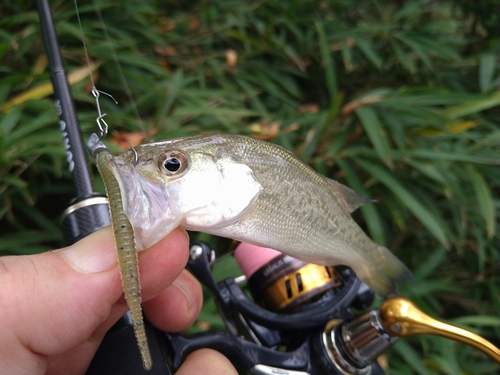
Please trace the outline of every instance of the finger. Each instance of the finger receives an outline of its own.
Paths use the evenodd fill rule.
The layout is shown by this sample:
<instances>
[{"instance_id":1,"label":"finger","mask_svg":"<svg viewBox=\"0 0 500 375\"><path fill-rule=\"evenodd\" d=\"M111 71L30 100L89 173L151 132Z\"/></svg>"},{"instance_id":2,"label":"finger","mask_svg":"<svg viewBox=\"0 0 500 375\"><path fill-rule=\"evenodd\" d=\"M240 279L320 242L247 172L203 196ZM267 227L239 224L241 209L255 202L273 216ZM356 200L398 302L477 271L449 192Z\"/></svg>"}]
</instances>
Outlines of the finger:
<instances>
[{"instance_id":1,"label":"finger","mask_svg":"<svg viewBox=\"0 0 500 375\"><path fill-rule=\"evenodd\" d=\"M108 313L112 303L120 297L120 282L112 249L114 245L111 231L107 229L88 237L67 250L68 255L73 258L64 258L58 251L32 256L10 257L0 258L2 271L0 275L0 318L2 336L0 340L0 352L4 361L17 363L16 355L21 354L28 357L31 352L43 355L56 353L64 347L73 347L79 343L81 337L89 336L92 331ZM83 320L88 324L80 324Z\"/></svg>"},{"instance_id":2,"label":"finger","mask_svg":"<svg viewBox=\"0 0 500 375\"><path fill-rule=\"evenodd\" d=\"M189 254L188 246L189 242L189 238L184 229L176 228L166 237L161 240L150 248L143 251L139 252L139 265L140 271L141 293L143 301L147 301L159 294L173 282L183 270L187 262ZM94 332L90 339L95 342L99 343L107 332L114 324L128 309L121 287L120 290L121 296L117 303L113 305L107 318ZM115 269L118 270L118 264Z\"/></svg>"},{"instance_id":3,"label":"finger","mask_svg":"<svg viewBox=\"0 0 500 375\"><path fill-rule=\"evenodd\" d=\"M139 253L139 259L142 294L148 298L157 294L174 280L177 275L182 271L187 261L189 239L186 232L181 229L176 229L165 238L160 241L149 249ZM111 308L108 318L97 327L89 339L79 346L60 355L51 357L49 365L49 374L64 374L71 373L76 374L85 372L106 333L113 325L128 309L120 286L121 297ZM118 271L118 264L114 266Z\"/></svg>"},{"instance_id":4,"label":"finger","mask_svg":"<svg viewBox=\"0 0 500 375\"><path fill-rule=\"evenodd\" d=\"M139 261L141 286L143 302L156 296L174 282L186 266L189 256L189 238L186 232L182 228L177 228L166 237L150 248L139 253Z\"/></svg>"},{"instance_id":5,"label":"finger","mask_svg":"<svg viewBox=\"0 0 500 375\"><path fill-rule=\"evenodd\" d=\"M195 321L201 310L203 302L203 295L200 283L188 271L184 270L171 285L155 298L143 304L145 313L152 324L163 331L170 332L178 332L186 329Z\"/></svg>"},{"instance_id":6,"label":"finger","mask_svg":"<svg viewBox=\"0 0 500 375\"><path fill-rule=\"evenodd\" d=\"M200 349L190 354L186 359L177 372L176 375L190 375L194 374L215 375L238 375L237 371L228 359L218 352L211 349Z\"/></svg>"},{"instance_id":7,"label":"finger","mask_svg":"<svg viewBox=\"0 0 500 375\"><path fill-rule=\"evenodd\" d=\"M126 305L116 303L122 295L122 287L116 260L115 247L111 228L106 228L89 236L72 246L62 250L32 256L0 258L0 330L2 334L0 338L0 366L3 370L14 369L6 373L17 373L15 366L22 366L26 373L43 373L47 355L52 355L75 349L91 337L97 328L101 327L102 333L114 323L126 310ZM166 284L159 282L159 269L163 269L165 274L173 280L182 271L187 259L187 240L184 230L174 230L168 238L141 254L141 267L146 295L159 293L158 284ZM159 254L166 250L172 250L177 247L184 251L170 251L168 255Z\"/></svg>"}]
</instances>

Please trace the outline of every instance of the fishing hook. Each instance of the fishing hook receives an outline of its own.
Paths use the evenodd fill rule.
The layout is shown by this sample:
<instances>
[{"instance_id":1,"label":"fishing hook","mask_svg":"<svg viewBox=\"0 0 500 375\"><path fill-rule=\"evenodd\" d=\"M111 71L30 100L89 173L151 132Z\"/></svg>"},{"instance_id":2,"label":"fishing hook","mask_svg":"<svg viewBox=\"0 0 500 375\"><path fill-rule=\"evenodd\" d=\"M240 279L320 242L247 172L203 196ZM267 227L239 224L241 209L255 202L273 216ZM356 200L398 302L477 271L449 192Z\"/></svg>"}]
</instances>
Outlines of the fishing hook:
<instances>
[{"instance_id":1,"label":"fishing hook","mask_svg":"<svg viewBox=\"0 0 500 375\"><path fill-rule=\"evenodd\" d=\"M98 115L96 119L97 124L101 132L99 140L105 137L108 133L108 129L109 127L107 123L105 121L103 117L107 115L106 113L102 113L101 110L100 106L99 99L101 93L106 95L112 99L115 103L115 104L119 104L118 103L111 94L109 94L103 91L99 90L94 86L93 85L91 92L94 97L95 97Z\"/></svg>"},{"instance_id":2,"label":"fishing hook","mask_svg":"<svg viewBox=\"0 0 500 375\"><path fill-rule=\"evenodd\" d=\"M138 160L138 154L136 150L132 145L130 142L131 141L127 141L128 145L129 143L130 148L132 151L134 155L134 159L133 164L134 167L137 166Z\"/></svg>"}]
</instances>

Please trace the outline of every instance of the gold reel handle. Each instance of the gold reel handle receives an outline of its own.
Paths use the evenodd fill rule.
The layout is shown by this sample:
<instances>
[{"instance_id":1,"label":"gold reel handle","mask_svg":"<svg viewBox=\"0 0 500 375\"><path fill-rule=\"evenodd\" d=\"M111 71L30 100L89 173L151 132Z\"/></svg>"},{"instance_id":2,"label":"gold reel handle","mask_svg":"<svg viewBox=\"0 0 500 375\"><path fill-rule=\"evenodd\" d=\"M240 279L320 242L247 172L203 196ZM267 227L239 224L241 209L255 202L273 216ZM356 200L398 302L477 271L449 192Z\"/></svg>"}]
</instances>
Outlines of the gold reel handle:
<instances>
[{"instance_id":1,"label":"gold reel handle","mask_svg":"<svg viewBox=\"0 0 500 375\"><path fill-rule=\"evenodd\" d=\"M402 297L394 297L385 301L380 308L380 319L383 326L390 334L398 337L402 337L420 334L430 334L444 337L470 345L481 351L493 359L500 364L500 350L491 343L480 336L461 328L434 319L419 310L414 303L407 299Z\"/></svg>"}]
</instances>

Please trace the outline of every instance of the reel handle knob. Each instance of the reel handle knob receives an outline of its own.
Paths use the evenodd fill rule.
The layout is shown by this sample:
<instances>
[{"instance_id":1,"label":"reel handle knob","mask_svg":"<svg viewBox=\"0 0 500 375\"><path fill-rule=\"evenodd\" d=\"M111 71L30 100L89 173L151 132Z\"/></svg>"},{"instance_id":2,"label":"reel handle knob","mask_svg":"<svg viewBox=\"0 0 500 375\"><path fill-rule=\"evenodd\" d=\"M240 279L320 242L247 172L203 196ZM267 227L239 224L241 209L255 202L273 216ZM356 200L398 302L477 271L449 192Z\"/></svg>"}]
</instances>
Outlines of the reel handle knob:
<instances>
[{"instance_id":1,"label":"reel handle knob","mask_svg":"<svg viewBox=\"0 0 500 375\"><path fill-rule=\"evenodd\" d=\"M420 334L430 334L444 337L470 345L481 351L493 359L500 364L500 350L491 343L480 336L464 329L439 321L429 316L416 307L413 302L400 296L388 299L380 307L379 315L381 322L387 332L396 337L402 337Z\"/></svg>"}]
</instances>

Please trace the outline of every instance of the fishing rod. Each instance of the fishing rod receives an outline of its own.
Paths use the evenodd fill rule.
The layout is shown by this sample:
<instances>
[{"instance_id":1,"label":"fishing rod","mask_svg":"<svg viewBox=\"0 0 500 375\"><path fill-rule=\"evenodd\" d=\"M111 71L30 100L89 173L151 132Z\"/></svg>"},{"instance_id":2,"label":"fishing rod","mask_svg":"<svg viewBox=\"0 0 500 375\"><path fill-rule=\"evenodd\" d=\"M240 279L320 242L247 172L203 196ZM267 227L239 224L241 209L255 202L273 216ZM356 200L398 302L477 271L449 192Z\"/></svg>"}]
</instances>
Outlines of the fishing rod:
<instances>
[{"instance_id":1,"label":"fishing rod","mask_svg":"<svg viewBox=\"0 0 500 375\"><path fill-rule=\"evenodd\" d=\"M52 84L54 89L55 105L59 118L59 124L67 157L69 170L72 174L76 195L63 215L63 231L65 240L68 245L72 244L93 232L110 224L108 202L106 196L95 192L92 176L86 150L83 141L74 103L63 65L61 55L48 0L37 0L37 5L42 33L47 53Z\"/></svg>"},{"instance_id":2,"label":"fishing rod","mask_svg":"<svg viewBox=\"0 0 500 375\"><path fill-rule=\"evenodd\" d=\"M69 206L63 213L63 230L65 241L69 245L102 228L111 224L108 198L104 195L95 192L90 166L88 161L87 150L84 145L74 103L63 66L61 55L48 0L37 0L37 5L42 33L48 57L51 79L54 90L55 104L59 118L59 123L67 156L69 170L72 174L76 192L76 197L72 199ZM137 349L134 333L129 328L130 319L127 313L114 325L106 335L87 374L100 373L116 373L116 368L121 364L130 365L123 357ZM151 375L169 374L169 365L165 361L159 360L155 361L156 365L152 371L146 372L139 361L127 369L135 375L143 373ZM154 358L164 358L164 340L150 340L150 349ZM146 327L150 337L160 337L161 332L146 321ZM100 112L98 100L96 101L99 113L98 125L103 116ZM98 98L99 92L94 86L93 95ZM99 361L104 356L104 361ZM128 372L117 372L124 374Z\"/></svg>"}]
</instances>

